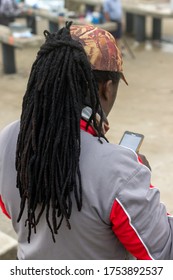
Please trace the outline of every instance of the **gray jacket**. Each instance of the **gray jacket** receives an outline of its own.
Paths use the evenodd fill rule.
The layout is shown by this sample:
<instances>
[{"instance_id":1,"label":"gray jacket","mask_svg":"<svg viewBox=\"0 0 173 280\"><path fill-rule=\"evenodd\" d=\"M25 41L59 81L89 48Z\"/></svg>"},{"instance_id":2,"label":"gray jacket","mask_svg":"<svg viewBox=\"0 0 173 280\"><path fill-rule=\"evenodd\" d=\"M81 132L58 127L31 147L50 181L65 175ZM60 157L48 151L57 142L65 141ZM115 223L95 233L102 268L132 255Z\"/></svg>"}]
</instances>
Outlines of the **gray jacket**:
<instances>
[{"instance_id":1,"label":"gray jacket","mask_svg":"<svg viewBox=\"0 0 173 280\"><path fill-rule=\"evenodd\" d=\"M81 130L81 145L80 168L82 177L83 191L83 204L82 209L79 213L74 202L73 209L70 221L72 227L70 231L64 222L60 228L56 238L56 243L53 243L50 231L43 215L38 225L36 234L32 233L30 245L27 241L28 229L24 226L26 218L26 213L25 211L20 222L16 222L19 211L20 198L16 183L15 158L16 143L19 130L19 122L14 122L5 128L0 135L0 194L5 205L7 211L11 217L13 226L18 236L18 258L21 259L88 259L126 259L134 257L140 259L173 259L173 220L171 216L168 216L164 205L160 203L159 191L155 188L150 188L150 177L151 173L147 167L139 163L137 156L132 150L116 145L108 143L103 139L102 145L95 136Z\"/></svg>"}]
</instances>

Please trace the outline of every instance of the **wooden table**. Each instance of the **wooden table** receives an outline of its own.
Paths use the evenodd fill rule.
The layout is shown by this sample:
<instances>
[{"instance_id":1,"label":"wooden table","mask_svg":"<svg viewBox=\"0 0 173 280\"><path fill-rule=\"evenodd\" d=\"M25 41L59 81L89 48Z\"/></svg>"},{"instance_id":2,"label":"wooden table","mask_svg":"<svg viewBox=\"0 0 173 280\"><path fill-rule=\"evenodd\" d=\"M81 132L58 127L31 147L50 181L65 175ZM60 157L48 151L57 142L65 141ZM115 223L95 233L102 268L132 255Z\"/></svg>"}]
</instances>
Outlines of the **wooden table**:
<instances>
[{"instance_id":1,"label":"wooden table","mask_svg":"<svg viewBox=\"0 0 173 280\"><path fill-rule=\"evenodd\" d=\"M0 42L2 45L2 56L3 66L3 70L5 74L11 74L16 73L17 69L16 71L15 53L15 49L18 48L22 49L23 48L27 47L40 46L43 42L44 39L43 36L36 35L32 35L32 37L26 38L15 38L12 33L9 27L3 26L0 25Z\"/></svg>"}]
</instances>

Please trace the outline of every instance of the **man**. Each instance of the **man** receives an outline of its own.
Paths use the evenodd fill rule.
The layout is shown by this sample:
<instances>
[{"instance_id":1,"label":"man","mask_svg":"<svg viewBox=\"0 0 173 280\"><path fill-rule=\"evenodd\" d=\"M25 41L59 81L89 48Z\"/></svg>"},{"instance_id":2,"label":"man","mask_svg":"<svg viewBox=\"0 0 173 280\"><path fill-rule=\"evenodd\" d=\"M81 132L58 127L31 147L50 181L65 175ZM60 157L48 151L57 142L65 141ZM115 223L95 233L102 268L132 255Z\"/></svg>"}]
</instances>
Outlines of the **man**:
<instances>
[{"instance_id":1,"label":"man","mask_svg":"<svg viewBox=\"0 0 173 280\"><path fill-rule=\"evenodd\" d=\"M12 220L13 226L18 236L18 259L129 259L133 258L142 259L173 259L173 220L167 213L164 205L159 202L159 191L151 186L150 181L151 173L149 168L142 163L137 154L130 149L109 143L105 135L109 127L107 117L115 101L120 79L126 81L122 71L122 59L114 38L109 32L90 25L82 26L72 25L67 22L66 27L52 34L45 30L46 41L40 49L32 68L23 102L21 120L8 125L0 134L0 184L1 206L3 210Z\"/></svg>"},{"instance_id":2,"label":"man","mask_svg":"<svg viewBox=\"0 0 173 280\"><path fill-rule=\"evenodd\" d=\"M117 39L115 40L120 40L122 36L122 9L121 0L104 0L103 3L103 10L104 16L107 22L108 21L116 22L117 28L116 26L116 30L112 32L112 35Z\"/></svg>"},{"instance_id":3,"label":"man","mask_svg":"<svg viewBox=\"0 0 173 280\"><path fill-rule=\"evenodd\" d=\"M20 14L20 10L16 1L14 0L0 0L0 24L3 25L8 26L10 22L14 21L15 17Z\"/></svg>"}]
</instances>

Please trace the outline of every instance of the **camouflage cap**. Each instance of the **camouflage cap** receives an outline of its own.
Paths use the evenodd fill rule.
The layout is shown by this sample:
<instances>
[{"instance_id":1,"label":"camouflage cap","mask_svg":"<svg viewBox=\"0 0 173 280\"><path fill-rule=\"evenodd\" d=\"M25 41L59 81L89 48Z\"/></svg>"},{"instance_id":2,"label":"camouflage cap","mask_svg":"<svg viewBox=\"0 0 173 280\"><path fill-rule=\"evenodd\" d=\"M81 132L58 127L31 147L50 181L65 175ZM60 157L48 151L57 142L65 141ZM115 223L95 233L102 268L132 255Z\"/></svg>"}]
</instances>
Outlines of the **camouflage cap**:
<instances>
[{"instance_id":1,"label":"camouflage cap","mask_svg":"<svg viewBox=\"0 0 173 280\"><path fill-rule=\"evenodd\" d=\"M126 83L127 85L127 82L123 74L122 63L122 58L121 53L117 46L115 38L107 31L98 27L91 25L72 25L70 28L70 32L73 39L79 41L82 45L83 46L89 60L91 64L92 69L94 70L109 71L113 71L122 73L122 78Z\"/></svg>"}]
</instances>

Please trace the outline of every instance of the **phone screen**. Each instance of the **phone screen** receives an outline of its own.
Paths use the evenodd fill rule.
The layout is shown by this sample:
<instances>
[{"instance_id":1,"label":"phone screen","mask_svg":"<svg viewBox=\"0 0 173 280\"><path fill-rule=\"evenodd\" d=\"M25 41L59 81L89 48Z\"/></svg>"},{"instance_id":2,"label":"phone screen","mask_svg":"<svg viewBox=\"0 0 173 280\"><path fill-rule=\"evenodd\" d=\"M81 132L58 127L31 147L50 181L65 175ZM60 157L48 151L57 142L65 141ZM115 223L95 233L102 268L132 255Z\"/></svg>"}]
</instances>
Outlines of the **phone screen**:
<instances>
[{"instance_id":1,"label":"phone screen","mask_svg":"<svg viewBox=\"0 0 173 280\"><path fill-rule=\"evenodd\" d=\"M130 148L135 151L138 151L141 144L143 140L144 136L141 134L130 132L125 132L120 142L120 145L123 146Z\"/></svg>"}]
</instances>

